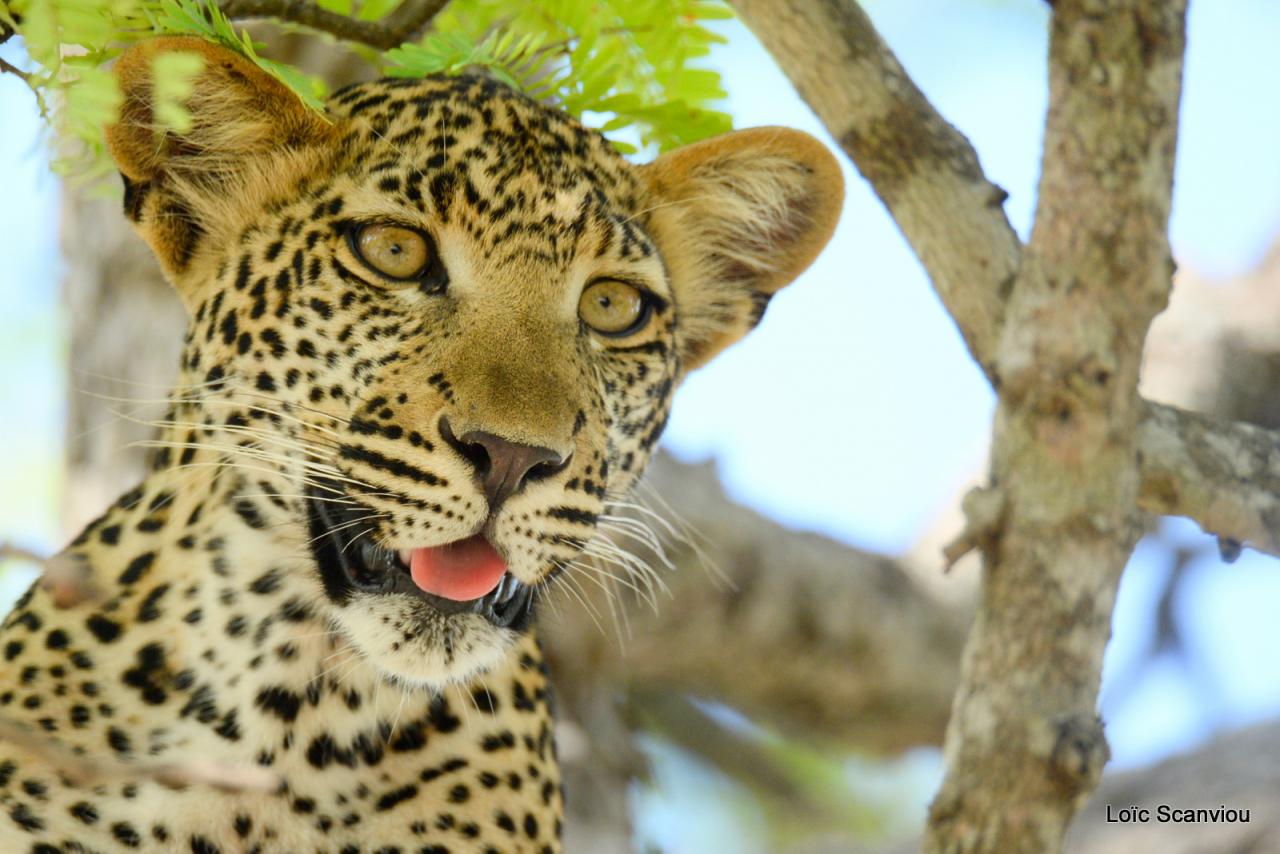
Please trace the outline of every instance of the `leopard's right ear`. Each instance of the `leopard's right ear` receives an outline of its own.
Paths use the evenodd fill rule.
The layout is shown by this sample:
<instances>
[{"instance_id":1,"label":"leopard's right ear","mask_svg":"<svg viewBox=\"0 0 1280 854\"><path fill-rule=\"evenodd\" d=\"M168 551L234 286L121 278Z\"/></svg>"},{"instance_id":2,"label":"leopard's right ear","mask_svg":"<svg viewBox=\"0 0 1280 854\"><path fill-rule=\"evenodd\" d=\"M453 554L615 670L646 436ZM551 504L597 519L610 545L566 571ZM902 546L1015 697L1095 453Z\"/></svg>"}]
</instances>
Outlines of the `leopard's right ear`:
<instances>
[{"instance_id":1,"label":"leopard's right ear","mask_svg":"<svg viewBox=\"0 0 1280 854\"><path fill-rule=\"evenodd\" d=\"M270 174L263 162L320 145L332 136L332 126L284 85L243 56L217 45L192 37L162 37L140 42L123 53L113 68L124 98L119 121L106 128L106 143L125 181L125 209L176 284L201 241L219 222L228 222L229 204L256 196L253 178ZM198 56L201 64L184 105L192 121L182 133L163 126L155 118L154 59L172 51Z\"/></svg>"}]
</instances>

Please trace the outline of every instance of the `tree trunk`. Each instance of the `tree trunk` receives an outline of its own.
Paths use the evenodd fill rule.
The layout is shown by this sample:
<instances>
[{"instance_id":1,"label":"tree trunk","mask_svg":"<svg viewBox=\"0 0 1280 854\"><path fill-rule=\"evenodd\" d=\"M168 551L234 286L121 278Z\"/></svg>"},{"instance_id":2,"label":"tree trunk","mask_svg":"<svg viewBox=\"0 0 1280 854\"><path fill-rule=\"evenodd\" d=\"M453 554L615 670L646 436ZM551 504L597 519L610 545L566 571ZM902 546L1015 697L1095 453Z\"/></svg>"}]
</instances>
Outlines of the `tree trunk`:
<instances>
[{"instance_id":1,"label":"tree trunk","mask_svg":"<svg viewBox=\"0 0 1280 854\"><path fill-rule=\"evenodd\" d=\"M1035 225L1010 296L996 366L998 396L990 485L970 520L980 534L985 571L982 604L965 653L964 672L948 734L948 776L931 809L927 851L1045 851L1060 848L1067 824L1097 782L1109 754L1095 704L1118 580L1141 532L1137 431L1144 412L1136 391L1142 347L1151 320L1165 306L1172 272L1167 233L1184 37L1185 4L1129 2L1101 11L1063 0L1056 5L1050 44L1050 104Z\"/></svg>"}]
</instances>

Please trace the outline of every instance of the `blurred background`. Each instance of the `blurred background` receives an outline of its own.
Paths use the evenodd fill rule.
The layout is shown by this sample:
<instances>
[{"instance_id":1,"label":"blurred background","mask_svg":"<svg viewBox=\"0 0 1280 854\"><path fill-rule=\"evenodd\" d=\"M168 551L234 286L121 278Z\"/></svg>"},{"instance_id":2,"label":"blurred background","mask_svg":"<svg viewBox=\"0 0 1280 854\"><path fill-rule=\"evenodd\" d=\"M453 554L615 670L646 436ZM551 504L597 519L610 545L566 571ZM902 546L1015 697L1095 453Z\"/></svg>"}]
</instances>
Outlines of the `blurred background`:
<instances>
[{"instance_id":1,"label":"blurred background","mask_svg":"<svg viewBox=\"0 0 1280 854\"><path fill-rule=\"evenodd\" d=\"M683 387L664 443L674 460L668 480L706 504L678 508L713 546L725 497L791 530L817 533L765 569L775 596L877 574L911 586L909 617L876 628L907 633L932 626L929 608L963 616L975 583L974 567L965 564L943 577L940 546L959 529L958 498L982 476L994 399L904 241L866 185L846 163L849 192L843 219L830 247L798 283L775 299L758 331ZM617 652L628 701L621 717L636 755L623 792L636 848L669 852L838 850L891 845L916 833L941 774L940 729L869 738L794 701L764 700L640 678L626 658L631 643L642 657L655 622L618 641L608 626L600 643ZM1280 428L1280 106L1280 5L1273 0L1192 2L1171 235L1179 269L1173 305L1153 330L1143 382L1148 397ZM0 540L51 554L109 498L102 483L67 476L81 445L116 438L112 425L87 422L74 401L85 393L159 398L163 388L116 386L72 356L78 337L114 320L111 311L84 310L81 266L106 229L118 230L114 203L82 202L51 176L37 106L20 80L0 74L0 485ZM1109 771L1148 781L1140 770L1234 730L1280 718L1280 569L1274 559L1247 551L1225 564L1214 540L1187 521L1154 519L1122 582L1100 704L1113 754ZM1041 0L869 0L863 5L934 106L974 142L988 176L1011 193L1005 209L1024 238L1031 224L1046 96L1047 5ZM723 75L736 127L783 123L823 136L823 130L745 27L729 20L719 29L729 40L710 59ZM862 644L823 647L831 667L910 684ZM949 615L935 645L951 665L918 670L946 698L961 642ZM602 739L585 683L566 688L586 756ZM826 619L819 631L846 640L866 613L853 604ZM734 621L722 614L711 642L728 660L744 654ZM31 568L11 561L0 576L4 607L32 578ZM760 763L735 768L723 746L761 746ZM880 709L850 704L847 715L896 717L899 702L886 692ZM132 337L121 344L136 359L160 359ZM673 717L663 697L668 690L690 701ZM743 549L716 558L731 576ZM0 55L20 64L21 44L14 39ZM573 729L565 732L567 763L575 757ZM723 528L731 540L750 514ZM1280 729L1251 729L1278 744ZM805 643L780 651L803 661ZM1076 844L1102 851L1105 840L1089 838ZM835 810L814 792L834 792ZM671 605L693 622L701 613Z\"/></svg>"}]
</instances>

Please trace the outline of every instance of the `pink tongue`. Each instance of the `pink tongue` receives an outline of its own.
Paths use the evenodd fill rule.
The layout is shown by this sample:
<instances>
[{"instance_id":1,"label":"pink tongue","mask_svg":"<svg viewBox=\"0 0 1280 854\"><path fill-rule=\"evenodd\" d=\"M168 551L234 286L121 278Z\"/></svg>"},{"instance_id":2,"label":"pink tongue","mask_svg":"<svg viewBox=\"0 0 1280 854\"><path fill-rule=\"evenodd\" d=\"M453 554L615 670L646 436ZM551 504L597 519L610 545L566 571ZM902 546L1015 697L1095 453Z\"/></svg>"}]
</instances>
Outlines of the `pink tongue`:
<instances>
[{"instance_id":1,"label":"pink tongue","mask_svg":"<svg viewBox=\"0 0 1280 854\"><path fill-rule=\"evenodd\" d=\"M504 560L481 534L464 540L438 547L412 549L409 566L412 579L422 591L455 601L466 601L481 598L496 588L507 569Z\"/></svg>"}]
</instances>

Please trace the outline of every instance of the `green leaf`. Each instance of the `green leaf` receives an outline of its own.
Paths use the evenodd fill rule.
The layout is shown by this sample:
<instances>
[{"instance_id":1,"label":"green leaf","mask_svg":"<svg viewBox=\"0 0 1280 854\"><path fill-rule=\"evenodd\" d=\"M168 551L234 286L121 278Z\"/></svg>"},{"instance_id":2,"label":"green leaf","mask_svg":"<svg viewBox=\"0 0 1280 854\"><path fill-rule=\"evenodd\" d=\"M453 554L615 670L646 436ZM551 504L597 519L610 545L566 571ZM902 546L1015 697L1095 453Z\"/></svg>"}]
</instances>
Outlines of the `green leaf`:
<instances>
[{"instance_id":1,"label":"green leaf","mask_svg":"<svg viewBox=\"0 0 1280 854\"><path fill-rule=\"evenodd\" d=\"M692 18L704 20L716 20L733 19L735 15L732 8L722 3L706 3L697 2L686 4L682 13Z\"/></svg>"},{"instance_id":2,"label":"green leaf","mask_svg":"<svg viewBox=\"0 0 1280 854\"><path fill-rule=\"evenodd\" d=\"M606 122L599 128L601 132L606 133L628 127L634 124L634 118L623 116L618 116Z\"/></svg>"},{"instance_id":3,"label":"green leaf","mask_svg":"<svg viewBox=\"0 0 1280 854\"><path fill-rule=\"evenodd\" d=\"M358 14L356 16L359 20L374 21L381 20L401 5L401 0L365 0L360 5ZM347 12L343 14L351 14Z\"/></svg>"},{"instance_id":4,"label":"green leaf","mask_svg":"<svg viewBox=\"0 0 1280 854\"><path fill-rule=\"evenodd\" d=\"M343 15L350 15L352 12L352 0L315 0L317 6L322 9Z\"/></svg>"},{"instance_id":5,"label":"green leaf","mask_svg":"<svg viewBox=\"0 0 1280 854\"><path fill-rule=\"evenodd\" d=\"M323 81L291 66L257 56L253 60L264 70L281 80L287 86L305 103L314 110L323 114L324 108L324 99L327 93L327 87Z\"/></svg>"},{"instance_id":6,"label":"green leaf","mask_svg":"<svg viewBox=\"0 0 1280 854\"><path fill-rule=\"evenodd\" d=\"M188 52L168 52L156 56L152 62L154 116L160 126L181 133L188 131L192 123L191 117L185 106L185 101L193 92L195 78L203 66L202 56Z\"/></svg>"},{"instance_id":7,"label":"green leaf","mask_svg":"<svg viewBox=\"0 0 1280 854\"><path fill-rule=\"evenodd\" d=\"M218 43L245 56L263 70L281 81L312 109L323 112L323 97L326 89L321 81L293 67L259 56L252 40L245 31L237 32L231 22L217 6L204 0L159 0L160 15L155 19L155 28L161 32L196 35Z\"/></svg>"}]
</instances>

